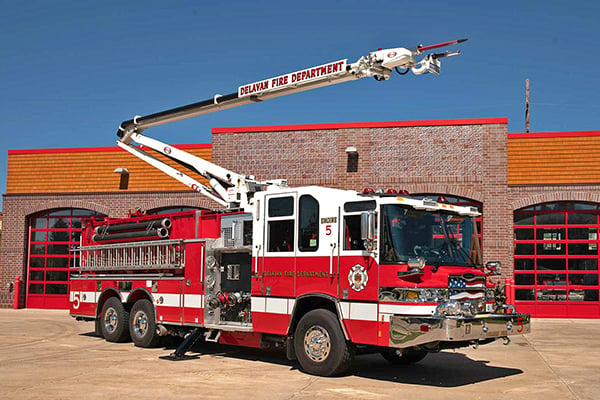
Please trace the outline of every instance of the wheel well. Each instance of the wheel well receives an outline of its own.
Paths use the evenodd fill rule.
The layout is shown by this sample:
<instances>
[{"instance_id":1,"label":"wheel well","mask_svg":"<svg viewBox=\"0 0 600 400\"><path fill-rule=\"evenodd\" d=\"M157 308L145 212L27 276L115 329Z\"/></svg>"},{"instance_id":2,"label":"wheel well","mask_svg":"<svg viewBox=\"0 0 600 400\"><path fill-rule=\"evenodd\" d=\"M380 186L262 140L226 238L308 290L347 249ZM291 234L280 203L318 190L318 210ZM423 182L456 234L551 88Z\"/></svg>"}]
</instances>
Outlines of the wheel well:
<instances>
[{"instance_id":1,"label":"wheel well","mask_svg":"<svg viewBox=\"0 0 600 400\"><path fill-rule=\"evenodd\" d=\"M133 292L132 292L123 304L124 308L129 312L135 302L141 299L146 299L153 303L153 299L151 295L147 290L143 289L137 289ZM119 293L116 289L112 288L108 288L101 294L99 299L97 303L96 314L96 319L100 317L101 312L105 302L111 297L115 297L122 301L121 297Z\"/></svg>"},{"instance_id":2,"label":"wheel well","mask_svg":"<svg viewBox=\"0 0 600 400\"><path fill-rule=\"evenodd\" d=\"M96 318L99 318L103 307L105 302L111 297L115 297L121 300L121 298L118 292L114 288L111 288L107 289L101 294L99 299L97 303L96 312Z\"/></svg>"},{"instance_id":3,"label":"wheel well","mask_svg":"<svg viewBox=\"0 0 600 400\"><path fill-rule=\"evenodd\" d=\"M152 296L146 289L142 288L137 289L131 293L127 299L127 303L131 305L131 306L137 301L141 299L146 299L150 301L152 303L154 302Z\"/></svg>"},{"instance_id":4,"label":"wheel well","mask_svg":"<svg viewBox=\"0 0 600 400\"><path fill-rule=\"evenodd\" d=\"M297 299L295 305L292 317L288 329L288 335L293 335L298 323L303 316L310 311L316 309L324 309L330 311L339 318L337 308L334 299L320 295L313 295L309 296L303 297Z\"/></svg>"}]
</instances>

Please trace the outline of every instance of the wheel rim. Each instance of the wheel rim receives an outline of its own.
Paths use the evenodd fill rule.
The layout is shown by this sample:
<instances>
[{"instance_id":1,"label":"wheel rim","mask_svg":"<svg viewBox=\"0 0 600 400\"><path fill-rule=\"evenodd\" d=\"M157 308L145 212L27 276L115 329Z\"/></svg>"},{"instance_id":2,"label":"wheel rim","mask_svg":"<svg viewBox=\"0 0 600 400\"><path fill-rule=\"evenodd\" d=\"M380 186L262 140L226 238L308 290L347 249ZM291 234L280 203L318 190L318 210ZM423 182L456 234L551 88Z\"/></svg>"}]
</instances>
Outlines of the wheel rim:
<instances>
[{"instance_id":1,"label":"wheel rim","mask_svg":"<svg viewBox=\"0 0 600 400\"><path fill-rule=\"evenodd\" d=\"M118 316L117 312L113 307L109 307L106 311L104 318L104 326L107 332L112 333L117 329L118 325Z\"/></svg>"},{"instance_id":2,"label":"wheel rim","mask_svg":"<svg viewBox=\"0 0 600 400\"><path fill-rule=\"evenodd\" d=\"M133 320L133 325L132 323L134 333L138 337L144 337L148 330L148 318L145 312L140 310L135 313Z\"/></svg>"},{"instance_id":3,"label":"wheel rim","mask_svg":"<svg viewBox=\"0 0 600 400\"><path fill-rule=\"evenodd\" d=\"M331 349L331 342L330 337L326 329L320 326L313 326L308 330L304 336L304 349L307 356L314 362L323 362L328 356Z\"/></svg>"}]
</instances>

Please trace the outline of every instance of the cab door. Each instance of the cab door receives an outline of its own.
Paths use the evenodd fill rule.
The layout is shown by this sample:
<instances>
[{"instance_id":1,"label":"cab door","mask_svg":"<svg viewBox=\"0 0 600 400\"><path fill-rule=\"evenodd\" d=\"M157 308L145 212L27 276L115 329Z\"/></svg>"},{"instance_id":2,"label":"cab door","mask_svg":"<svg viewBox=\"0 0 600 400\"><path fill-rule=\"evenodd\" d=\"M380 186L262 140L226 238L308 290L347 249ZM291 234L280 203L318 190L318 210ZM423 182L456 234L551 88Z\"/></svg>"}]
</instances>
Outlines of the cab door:
<instances>
[{"instance_id":1,"label":"cab door","mask_svg":"<svg viewBox=\"0 0 600 400\"><path fill-rule=\"evenodd\" d=\"M298 217L296 263L296 296L301 296L307 294L324 294L338 298L338 262L339 246L338 231L339 209L331 202L325 202L326 196L317 196L313 193L299 194L298 203Z\"/></svg>"},{"instance_id":2,"label":"cab door","mask_svg":"<svg viewBox=\"0 0 600 400\"><path fill-rule=\"evenodd\" d=\"M265 196L257 206L260 214L258 218L260 225L256 224L255 237L261 237L254 241L254 253L256 254L252 287L251 310L253 329L258 332L278 334L286 334L293 306L296 249L296 202L297 194L292 192L274 194Z\"/></svg>"},{"instance_id":3,"label":"cab door","mask_svg":"<svg viewBox=\"0 0 600 400\"><path fill-rule=\"evenodd\" d=\"M294 296L294 280L296 268L296 253L297 249L296 240L297 212L297 193L292 192L281 194L268 195L265 197L264 212L265 220L263 236L262 285L262 295L280 298Z\"/></svg>"},{"instance_id":4,"label":"cab door","mask_svg":"<svg viewBox=\"0 0 600 400\"><path fill-rule=\"evenodd\" d=\"M386 338L378 319L379 267L373 258L371 252L366 251L361 236L361 213L374 210L376 206L375 201L355 201L344 203L342 210L342 220L340 224L340 241L339 284L340 296L346 327L353 341L368 344L379 344L377 340Z\"/></svg>"}]
</instances>

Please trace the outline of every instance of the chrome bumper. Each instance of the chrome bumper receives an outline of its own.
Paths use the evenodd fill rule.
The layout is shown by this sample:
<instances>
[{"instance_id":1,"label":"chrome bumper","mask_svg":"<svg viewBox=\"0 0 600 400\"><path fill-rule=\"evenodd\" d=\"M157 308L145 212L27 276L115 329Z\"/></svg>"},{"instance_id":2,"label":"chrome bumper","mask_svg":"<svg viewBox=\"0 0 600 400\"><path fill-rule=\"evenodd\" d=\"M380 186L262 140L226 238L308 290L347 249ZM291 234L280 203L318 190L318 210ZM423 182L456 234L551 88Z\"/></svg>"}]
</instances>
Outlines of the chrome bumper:
<instances>
[{"instance_id":1,"label":"chrome bumper","mask_svg":"<svg viewBox=\"0 0 600 400\"><path fill-rule=\"evenodd\" d=\"M483 340L505 337L510 335L525 334L530 332L530 318L529 314L512 313L510 314L480 314L473 317L450 316L428 317L402 316L395 315L390 317L389 347L403 348L435 342L475 342Z\"/></svg>"}]
</instances>

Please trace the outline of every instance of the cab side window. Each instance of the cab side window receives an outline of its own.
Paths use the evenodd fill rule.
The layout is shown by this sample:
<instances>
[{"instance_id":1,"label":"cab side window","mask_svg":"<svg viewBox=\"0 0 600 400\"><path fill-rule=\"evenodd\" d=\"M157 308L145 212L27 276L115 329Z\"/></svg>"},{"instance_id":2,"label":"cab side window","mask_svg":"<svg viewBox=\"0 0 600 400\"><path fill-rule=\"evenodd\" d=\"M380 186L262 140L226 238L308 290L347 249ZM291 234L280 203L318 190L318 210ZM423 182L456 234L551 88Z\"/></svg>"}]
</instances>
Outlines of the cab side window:
<instances>
[{"instance_id":1,"label":"cab side window","mask_svg":"<svg viewBox=\"0 0 600 400\"><path fill-rule=\"evenodd\" d=\"M344 250L365 250L364 243L361 236L361 218L360 214L355 214L355 213L375 210L377 206L376 202L372 200L363 200L361 201L356 201L346 202L344 205L344 211L347 213L353 213L353 214L344 216L344 234L343 232L344 241L343 246Z\"/></svg>"},{"instance_id":2,"label":"cab side window","mask_svg":"<svg viewBox=\"0 0 600 400\"><path fill-rule=\"evenodd\" d=\"M361 215L349 215L344 217L344 250L365 250L364 246L363 241L361 237Z\"/></svg>"},{"instance_id":3,"label":"cab side window","mask_svg":"<svg viewBox=\"0 0 600 400\"><path fill-rule=\"evenodd\" d=\"M317 251L319 242L319 203L315 198L309 195L302 195L299 200L299 250L305 252Z\"/></svg>"},{"instance_id":4,"label":"cab side window","mask_svg":"<svg viewBox=\"0 0 600 400\"><path fill-rule=\"evenodd\" d=\"M293 196L285 196L287 197L273 198L268 200L268 222L267 233L268 237L267 250L270 252L294 252L294 200Z\"/></svg>"}]
</instances>

